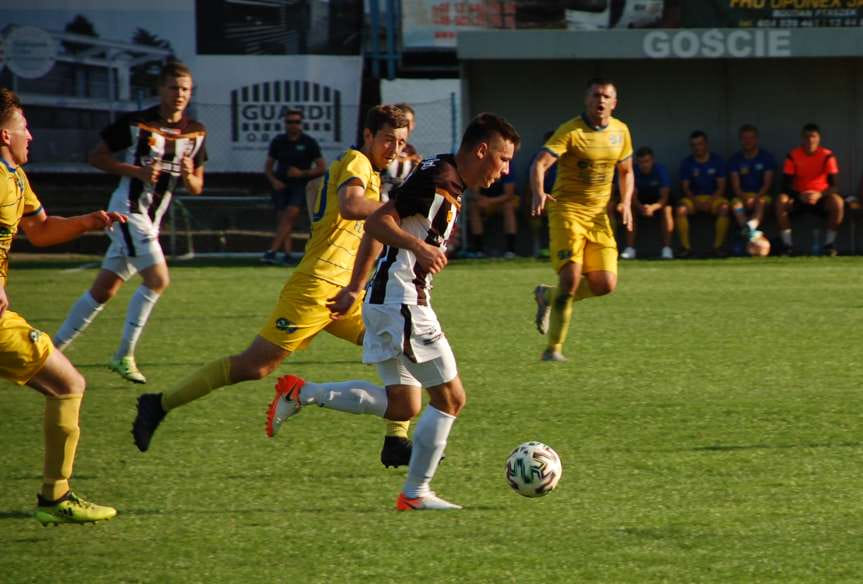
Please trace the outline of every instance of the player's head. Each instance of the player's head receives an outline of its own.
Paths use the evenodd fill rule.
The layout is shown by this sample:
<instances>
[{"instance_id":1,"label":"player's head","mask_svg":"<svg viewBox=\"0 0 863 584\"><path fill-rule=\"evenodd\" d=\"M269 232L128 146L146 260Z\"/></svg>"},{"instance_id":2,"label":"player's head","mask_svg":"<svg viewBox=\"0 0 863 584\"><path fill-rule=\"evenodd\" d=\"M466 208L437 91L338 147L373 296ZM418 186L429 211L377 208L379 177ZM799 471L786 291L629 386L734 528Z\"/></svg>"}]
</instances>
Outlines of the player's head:
<instances>
[{"instance_id":1,"label":"player's head","mask_svg":"<svg viewBox=\"0 0 863 584\"><path fill-rule=\"evenodd\" d=\"M412 106L405 102L401 102L394 105L398 108L403 111L408 120L408 137L412 133L415 127L416 123L416 117L415 112Z\"/></svg>"},{"instance_id":2,"label":"player's head","mask_svg":"<svg viewBox=\"0 0 863 584\"><path fill-rule=\"evenodd\" d=\"M502 117L492 113L480 113L470 123L464 132L457 156L459 173L470 189L487 188L503 175L508 174L510 163L520 143L521 137L511 124Z\"/></svg>"},{"instance_id":3,"label":"player's head","mask_svg":"<svg viewBox=\"0 0 863 584\"><path fill-rule=\"evenodd\" d=\"M29 144L32 140L20 100L14 92L6 88L0 88L0 154L5 161L16 166L24 164L28 161Z\"/></svg>"},{"instance_id":4,"label":"player's head","mask_svg":"<svg viewBox=\"0 0 863 584\"><path fill-rule=\"evenodd\" d=\"M589 80L587 86L585 96L585 111L594 123L598 123L601 125L606 125L609 118L616 107L618 99L617 92L617 88L612 80L605 78L597 77Z\"/></svg>"},{"instance_id":5,"label":"player's head","mask_svg":"<svg viewBox=\"0 0 863 584\"><path fill-rule=\"evenodd\" d=\"M810 152L814 152L819 147L821 138L821 132L819 126L814 123L807 123L802 128L801 132L802 146Z\"/></svg>"},{"instance_id":6,"label":"player's head","mask_svg":"<svg viewBox=\"0 0 863 584\"><path fill-rule=\"evenodd\" d=\"M295 138L302 133L302 125L304 117L303 112L297 109L290 109L285 112L284 120L285 130L290 137Z\"/></svg>"},{"instance_id":7,"label":"player's head","mask_svg":"<svg viewBox=\"0 0 863 584\"><path fill-rule=\"evenodd\" d=\"M371 108L367 113L364 124L363 135L363 151L372 163L373 167L379 170L384 168L398 156L406 143L408 130L408 120L403 111L394 105L379 105Z\"/></svg>"},{"instance_id":8,"label":"player's head","mask_svg":"<svg viewBox=\"0 0 863 584\"><path fill-rule=\"evenodd\" d=\"M654 164L654 154L652 150L649 146L641 146L636 152L636 162L642 174L649 174L652 172Z\"/></svg>"},{"instance_id":9,"label":"player's head","mask_svg":"<svg viewBox=\"0 0 863 584\"><path fill-rule=\"evenodd\" d=\"M746 151L754 151L758 146L759 136L757 128L751 124L744 124L739 128L738 135L742 148Z\"/></svg>"},{"instance_id":10,"label":"player's head","mask_svg":"<svg viewBox=\"0 0 863 584\"><path fill-rule=\"evenodd\" d=\"M751 240L747 244L746 249L750 256L757 257L765 257L769 255L771 247L768 239L761 233L759 236Z\"/></svg>"},{"instance_id":11,"label":"player's head","mask_svg":"<svg viewBox=\"0 0 863 584\"><path fill-rule=\"evenodd\" d=\"M689 137L689 144L692 154L697 158L704 158L709 152L709 143L708 138L705 132L701 130L694 130Z\"/></svg>"},{"instance_id":12,"label":"player's head","mask_svg":"<svg viewBox=\"0 0 863 584\"><path fill-rule=\"evenodd\" d=\"M158 89L161 113L166 116L183 112L188 105L192 94L193 82L190 69L182 63L177 61L169 61L163 65L158 77Z\"/></svg>"}]
</instances>

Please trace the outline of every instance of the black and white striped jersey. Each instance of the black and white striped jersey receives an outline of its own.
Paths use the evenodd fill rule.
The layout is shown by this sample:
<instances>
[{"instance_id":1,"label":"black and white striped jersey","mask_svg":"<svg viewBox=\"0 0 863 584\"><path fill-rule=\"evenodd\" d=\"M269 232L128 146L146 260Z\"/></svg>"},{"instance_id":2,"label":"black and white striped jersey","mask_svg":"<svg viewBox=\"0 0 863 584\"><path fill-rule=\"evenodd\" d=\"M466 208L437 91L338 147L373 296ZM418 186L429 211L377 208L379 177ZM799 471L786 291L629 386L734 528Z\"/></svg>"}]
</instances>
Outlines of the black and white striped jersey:
<instances>
[{"instance_id":1,"label":"black and white striped jersey","mask_svg":"<svg viewBox=\"0 0 863 584\"><path fill-rule=\"evenodd\" d=\"M453 154L442 154L432 158L423 160L401 185L392 191L390 195L401 220L401 228L429 244L445 251L447 242L457 219L465 186L458 172ZM385 246L376 264L376 271L368 286L366 302L372 304L401 304L430 305L431 275L417 265L415 255L409 250Z\"/></svg>"},{"instance_id":2,"label":"black and white striped jersey","mask_svg":"<svg viewBox=\"0 0 863 584\"><path fill-rule=\"evenodd\" d=\"M204 125L185 116L178 122L170 124L161 119L158 106L144 110L124 115L103 130L100 136L111 152L125 151L124 162L144 167L157 160L162 170L156 184L147 184L138 179L124 176L113 193L109 205L109 210L127 214L143 214L149 216L156 232L162 217L169 206L172 193L180 177L181 160L186 156L192 158L195 168L205 164L207 157L204 143L206 134Z\"/></svg>"}]
</instances>

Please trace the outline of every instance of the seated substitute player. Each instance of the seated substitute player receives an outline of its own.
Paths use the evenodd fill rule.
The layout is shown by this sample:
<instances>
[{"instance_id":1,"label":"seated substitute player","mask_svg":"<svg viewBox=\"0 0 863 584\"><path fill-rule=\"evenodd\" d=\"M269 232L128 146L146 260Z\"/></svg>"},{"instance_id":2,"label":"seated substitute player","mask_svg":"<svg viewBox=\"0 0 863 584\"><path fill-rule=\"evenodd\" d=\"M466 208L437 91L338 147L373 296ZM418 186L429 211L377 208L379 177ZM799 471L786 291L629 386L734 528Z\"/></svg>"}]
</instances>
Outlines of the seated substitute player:
<instances>
[{"instance_id":1,"label":"seated substitute player","mask_svg":"<svg viewBox=\"0 0 863 584\"><path fill-rule=\"evenodd\" d=\"M677 205L675 214L678 233L682 248L679 257L690 257L691 251L689 223L688 216L697 213L708 213L716 217L713 247L713 254L718 257L725 257L724 245L730 221L728 200L725 195L726 190L726 166L721 156L710 151L707 135L702 130L696 130L690 134L689 143L692 154L682 161L679 173L683 195Z\"/></svg>"},{"instance_id":2,"label":"seated substitute player","mask_svg":"<svg viewBox=\"0 0 863 584\"><path fill-rule=\"evenodd\" d=\"M496 181L489 188L480 188L476 192L470 191L467 202L470 227L471 253L473 257L481 257L485 256L484 247L484 219L494 214L502 214L506 249L502 257L508 259L516 258L517 221L516 214L521 199L516 191L516 178L514 172L509 172Z\"/></svg>"},{"instance_id":3,"label":"seated substitute player","mask_svg":"<svg viewBox=\"0 0 863 584\"><path fill-rule=\"evenodd\" d=\"M783 169L782 193L777 197L776 212L783 246L781 253L788 255L792 251L792 237L790 215L792 211L809 211L826 218L826 231L822 253L826 256L836 256L835 239L844 216L844 201L837 191L838 162L832 151L820 145L821 137L820 127L810 122L802 127L802 145L790 151L784 162Z\"/></svg>"},{"instance_id":4,"label":"seated substitute player","mask_svg":"<svg viewBox=\"0 0 863 584\"><path fill-rule=\"evenodd\" d=\"M67 218L47 215L30 186L22 165L28 161L29 144L32 140L19 98L10 89L0 88L0 377L21 385L27 385L46 396L43 425L45 451L42 488L38 495L35 516L43 525L63 523L86 523L110 519L116 515L115 509L90 503L72 492L69 487L79 436L79 413L86 383L81 375L61 352L55 351L50 339L45 333L34 328L20 315L9 309L12 303L6 292L9 250L20 225L32 244L39 246L55 245L75 238L85 232L110 228L114 222L122 223L126 218L114 212L97 211L86 215Z\"/></svg>"},{"instance_id":5,"label":"seated substitute player","mask_svg":"<svg viewBox=\"0 0 863 584\"><path fill-rule=\"evenodd\" d=\"M91 287L75 303L54 338L55 346L63 351L90 324L130 277L139 272L143 281L130 299L120 344L108 367L130 382L146 384L146 379L137 366L134 353L139 338L157 301L169 284L169 271L159 240L160 223L171 202L173 191L179 180L192 195L203 191L206 154L204 143L206 131L202 124L189 118L185 112L191 98L193 83L190 70L180 62L169 62L161 69L158 82L159 106L122 116L102 131L100 143L90 155L89 162L101 170L122 177L110 200L109 210L127 214L128 222L108 233L111 241L100 270ZM116 152L124 152L123 161L113 158Z\"/></svg>"},{"instance_id":6,"label":"seated substitute player","mask_svg":"<svg viewBox=\"0 0 863 584\"><path fill-rule=\"evenodd\" d=\"M655 161L654 153L650 147L645 146L636 150L636 164L634 168L634 179L635 187L632 205L633 229L626 232L627 246L621 254L621 259L636 259L635 239L637 223L636 217L641 216L647 218L660 217L662 224L662 240L663 246L661 252L661 259L673 259L673 252L671 246L671 240L674 226L670 201L670 190L671 182L667 167ZM616 206L616 214L622 214L622 203L618 202Z\"/></svg>"},{"instance_id":7,"label":"seated substitute player","mask_svg":"<svg viewBox=\"0 0 863 584\"><path fill-rule=\"evenodd\" d=\"M363 381L312 383L290 375L279 378L267 416L267 433L274 434L288 417L310 404L356 414L370 414L394 420L409 420L420 412L422 387L427 389L430 400L416 425L413 450L406 481L395 503L398 510L445 510L462 508L436 496L429 486L444 451L452 425L467 400L451 348L430 303L431 279L448 264L444 247L456 221L464 188L488 187L507 169L521 138L510 124L498 116L484 112L473 119L466 129L457 153L426 159L394 193L395 197L366 219L367 230L350 283L333 300L331 305L335 315L351 314L369 270L378 256L376 271L367 289L362 312L367 329L363 361L375 364L385 388Z\"/></svg>"},{"instance_id":8,"label":"seated substitute player","mask_svg":"<svg viewBox=\"0 0 863 584\"><path fill-rule=\"evenodd\" d=\"M631 138L627 124L611 116L618 102L616 86L608 79L591 79L585 93L585 113L563 123L546 143L531 165L530 183L533 192L532 215L537 217L548 207L551 256L552 265L558 276L557 287L540 285L533 289L537 310L535 319L537 330L548 337L547 346L541 356L542 361L566 361L562 349L572 315L573 302L610 293L616 288L618 251L607 209L616 169L622 205L622 221L626 229L632 229L631 205L634 187ZM552 194L544 192L544 179L547 171L555 162L559 166Z\"/></svg>"},{"instance_id":9,"label":"seated substitute player","mask_svg":"<svg viewBox=\"0 0 863 584\"><path fill-rule=\"evenodd\" d=\"M752 124L745 124L738 129L741 149L729 158L727 166L733 197L731 205L743 237L746 242L759 238L759 227L763 218L764 208L771 203L770 193L776 168L776 162L773 156L759 145L758 129Z\"/></svg>"},{"instance_id":10,"label":"seated substitute player","mask_svg":"<svg viewBox=\"0 0 863 584\"><path fill-rule=\"evenodd\" d=\"M363 343L364 327L359 304L340 320L333 320L325 303L349 283L363 232L363 220L380 206L380 170L396 157L406 141L407 121L403 113L393 106L377 106L370 109L365 119L362 148L350 148L329 166L315 205L311 236L303 258L284 286L274 310L255 339L242 353L217 359L204 366L170 390L162 393L144 393L138 399L137 413L132 431L136 446L143 452L148 449L154 432L168 412L207 395L215 389L245 381L262 379L271 373L292 353L307 346L319 332L324 331L358 345ZM404 464L409 457L409 446L404 454Z\"/></svg>"}]
</instances>

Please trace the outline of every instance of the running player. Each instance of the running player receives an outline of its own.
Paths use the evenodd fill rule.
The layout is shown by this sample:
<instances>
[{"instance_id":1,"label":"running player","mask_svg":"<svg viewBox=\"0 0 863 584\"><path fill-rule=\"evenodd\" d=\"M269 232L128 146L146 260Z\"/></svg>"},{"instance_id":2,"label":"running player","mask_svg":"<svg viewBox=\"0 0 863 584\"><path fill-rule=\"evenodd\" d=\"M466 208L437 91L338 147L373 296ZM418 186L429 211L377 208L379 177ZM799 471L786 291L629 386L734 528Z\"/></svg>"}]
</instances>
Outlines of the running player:
<instances>
[{"instance_id":1,"label":"running player","mask_svg":"<svg viewBox=\"0 0 863 584\"><path fill-rule=\"evenodd\" d=\"M486 112L476 117L467 127L458 152L424 160L386 204L367 219L367 229L350 284L333 299L332 306L337 316L355 311L365 277L383 243L374 277L368 287L362 311L367 330L364 342L364 363L375 363L385 388L363 381L312 383L291 375L280 377L267 416L267 433L272 436L289 416L297 413L303 405L313 404L355 414L370 414L392 420L409 420L420 412L422 387L428 389L430 401L417 423L406 482L395 503L398 510L442 510L462 508L436 496L429 486L446 446L449 432L466 399L453 354L430 303L431 278L446 266L445 244L457 219L464 188L486 188L507 171L520 140L518 133L501 117Z\"/></svg>"},{"instance_id":2,"label":"running player","mask_svg":"<svg viewBox=\"0 0 863 584\"><path fill-rule=\"evenodd\" d=\"M0 377L34 389L46 396L43 425L45 451L42 489L38 495L35 516L43 525L63 523L86 523L110 519L117 514L114 508L92 504L72 492L69 485L79 436L79 412L86 384L82 376L61 352L55 350L46 333L32 327L23 317L9 309L11 303L6 291L9 250L20 225L32 244L40 246L54 245L74 238L85 232L110 228L114 222L123 223L126 217L114 212L97 211L86 215L67 218L48 216L30 186L22 165L28 161L29 144L32 140L19 98L10 90L0 87Z\"/></svg>"},{"instance_id":3,"label":"running player","mask_svg":"<svg viewBox=\"0 0 863 584\"><path fill-rule=\"evenodd\" d=\"M205 129L202 124L187 117L185 112L191 97L193 82L189 69L181 63L171 61L163 67L158 80L159 105L121 117L102 131L102 140L90 156L90 164L102 170L122 177L110 200L109 210L128 214L128 222L108 234L111 242L94 283L75 303L54 338L54 344L62 351L86 328L127 280L139 272L143 281L130 300L120 344L108 367L133 383L146 383L146 378L137 367L134 355L135 347L154 306L169 283L169 271L159 240L159 224L170 204L173 191L179 180L192 195L203 191L206 151L204 145ZM114 159L114 153L124 151L124 160Z\"/></svg>"},{"instance_id":4,"label":"running player","mask_svg":"<svg viewBox=\"0 0 863 584\"><path fill-rule=\"evenodd\" d=\"M339 320L332 319L325 303L349 282L362 236L364 219L380 206L380 170L396 157L406 141L407 120L401 111L393 106L375 106L366 115L363 133L363 146L359 149L348 149L328 167L313 211L312 233L303 258L283 288L275 308L258 335L242 353L217 359L204 366L173 388L163 393L144 393L138 399L137 413L132 431L136 446L143 452L148 449L154 432L168 412L207 395L215 389L245 381L262 379L273 371L292 353L307 346L318 333L324 331L356 344L363 344L364 328L359 306Z\"/></svg>"},{"instance_id":5,"label":"running player","mask_svg":"<svg viewBox=\"0 0 863 584\"><path fill-rule=\"evenodd\" d=\"M548 207L551 256L552 266L559 276L556 288L539 284L533 293L537 302L536 325L540 334L548 334L548 345L540 358L545 361L566 361L562 349L571 317L573 301L611 293L617 285L617 247L606 209L616 168L621 201L621 221L629 231L633 225L631 204L634 190L631 137L627 125L611 116L617 104L617 91L613 82L606 79L594 79L589 82L585 97L585 112L561 125L544 146L531 165L531 185L533 192L532 214L537 217ZM544 184L545 173L556 161L559 167L552 193L546 194Z\"/></svg>"}]
</instances>

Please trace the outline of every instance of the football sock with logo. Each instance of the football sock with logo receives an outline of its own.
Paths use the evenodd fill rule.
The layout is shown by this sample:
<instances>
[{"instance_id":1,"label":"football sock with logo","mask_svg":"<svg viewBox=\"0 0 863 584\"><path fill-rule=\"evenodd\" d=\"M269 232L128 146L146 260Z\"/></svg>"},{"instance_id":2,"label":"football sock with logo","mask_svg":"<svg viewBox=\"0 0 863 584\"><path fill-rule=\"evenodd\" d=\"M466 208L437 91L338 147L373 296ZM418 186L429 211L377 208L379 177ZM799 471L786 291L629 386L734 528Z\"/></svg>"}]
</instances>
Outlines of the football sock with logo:
<instances>
[{"instance_id":1,"label":"football sock with logo","mask_svg":"<svg viewBox=\"0 0 863 584\"><path fill-rule=\"evenodd\" d=\"M721 215L717 217L715 225L715 233L713 245L714 249L719 249L724 244L730 223L730 218L726 215Z\"/></svg>"},{"instance_id":2,"label":"football sock with logo","mask_svg":"<svg viewBox=\"0 0 863 584\"><path fill-rule=\"evenodd\" d=\"M410 423L410 421L391 421L387 420L385 436L408 438L408 434Z\"/></svg>"},{"instance_id":3,"label":"football sock with logo","mask_svg":"<svg viewBox=\"0 0 863 584\"><path fill-rule=\"evenodd\" d=\"M54 337L53 342L56 347L62 351L82 332L86 329L104 307L104 305L97 302L92 296L89 290L83 293L75 303L71 309L66 319L57 332Z\"/></svg>"},{"instance_id":4,"label":"football sock with logo","mask_svg":"<svg viewBox=\"0 0 863 584\"><path fill-rule=\"evenodd\" d=\"M560 351L563 343L566 338L572 314L572 307L574 300L574 296L561 291L559 287L555 287L550 293L551 306L550 323L548 337L548 349L552 351Z\"/></svg>"},{"instance_id":5,"label":"football sock with logo","mask_svg":"<svg viewBox=\"0 0 863 584\"><path fill-rule=\"evenodd\" d=\"M406 497L411 498L421 497L430 493L430 484L446 447L448 436L456 417L445 413L428 404L420 417L415 428L412 454L405 484L402 491Z\"/></svg>"},{"instance_id":6,"label":"football sock with logo","mask_svg":"<svg viewBox=\"0 0 863 584\"><path fill-rule=\"evenodd\" d=\"M369 414L383 417L386 412L388 401L386 390L369 382L360 380L354 380L345 382L327 383L314 383L306 382L303 386L300 393L300 400L302 404L314 403L323 407L356 414Z\"/></svg>"},{"instance_id":7,"label":"football sock with logo","mask_svg":"<svg viewBox=\"0 0 863 584\"><path fill-rule=\"evenodd\" d=\"M678 233L681 245L684 249L689 250L691 247L690 243L689 226L688 215L683 214L677 218L677 223Z\"/></svg>"},{"instance_id":8,"label":"football sock with logo","mask_svg":"<svg viewBox=\"0 0 863 584\"><path fill-rule=\"evenodd\" d=\"M205 396L214 390L232 383L230 376L230 357L224 357L209 363L189 376L173 389L163 393L161 400L162 407L166 412Z\"/></svg>"},{"instance_id":9,"label":"football sock with logo","mask_svg":"<svg viewBox=\"0 0 863 584\"><path fill-rule=\"evenodd\" d=\"M115 355L117 359L134 354L135 347L152 310L161 295L141 284L130 300L127 310L126 320L120 345Z\"/></svg>"},{"instance_id":10,"label":"football sock with logo","mask_svg":"<svg viewBox=\"0 0 863 584\"><path fill-rule=\"evenodd\" d=\"M71 476L80 432L78 423L82 394L67 395L46 397L45 409L43 418L45 451L44 458L43 481L41 492L42 497L51 501L57 500L69 491L69 480Z\"/></svg>"}]
</instances>

